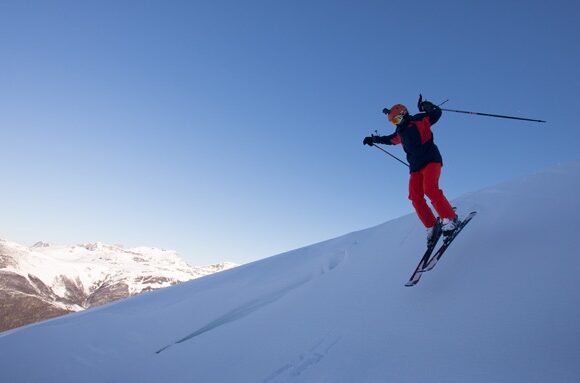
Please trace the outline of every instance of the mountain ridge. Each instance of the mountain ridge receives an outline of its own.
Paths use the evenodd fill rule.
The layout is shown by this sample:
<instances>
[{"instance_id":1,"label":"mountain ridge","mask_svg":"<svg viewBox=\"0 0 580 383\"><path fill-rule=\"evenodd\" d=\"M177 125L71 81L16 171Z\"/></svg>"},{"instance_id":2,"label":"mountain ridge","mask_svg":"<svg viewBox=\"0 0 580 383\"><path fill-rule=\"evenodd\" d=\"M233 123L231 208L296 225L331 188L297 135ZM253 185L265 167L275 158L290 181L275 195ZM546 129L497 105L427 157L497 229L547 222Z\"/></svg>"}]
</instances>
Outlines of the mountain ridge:
<instances>
[{"instance_id":1,"label":"mountain ridge","mask_svg":"<svg viewBox=\"0 0 580 383\"><path fill-rule=\"evenodd\" d=\"M120 299L172 285L230 268L236 265L228 262L199 267L189 266L173 251L142 247L126 249L117 245L107 245L99 242L70 246L56 246L40 241L29 247L5 240L0 239L0 304L3 314L0 320L0 331L6 330L45 319L94 307Z\"/></svg>"}]
</instances>

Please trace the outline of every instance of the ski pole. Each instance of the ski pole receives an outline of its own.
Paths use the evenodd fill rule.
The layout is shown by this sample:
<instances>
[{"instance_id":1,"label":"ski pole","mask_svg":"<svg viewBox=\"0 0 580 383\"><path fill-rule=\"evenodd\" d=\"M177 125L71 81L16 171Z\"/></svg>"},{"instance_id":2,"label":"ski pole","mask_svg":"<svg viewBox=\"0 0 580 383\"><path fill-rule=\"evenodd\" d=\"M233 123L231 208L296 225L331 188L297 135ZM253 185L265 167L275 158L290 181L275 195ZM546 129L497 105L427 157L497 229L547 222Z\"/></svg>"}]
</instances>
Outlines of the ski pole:
<instances>
[{"instance_id":1,"label":"ski pole","mask_svg":"<svg viewBox=\"0 0 580 383\"><path fill-rule=\"evenodd\" d=\"M390 153L376 144L371 145L382 151L388 155L395 159L406 166L409 167L409 164L408 164L397 157Z\"/></svg>"},{"instance_id":2,"label":"ski pole","mask_svg":"<svg viewBox=\"0 0 580 383\"><path fill-rule=\"evenodd\" d=\"M510 119L528 121L544 123L546 123L546 121L542 120L533 119L518 117L502 115L484 113L467 111L451 109L441 108L441 110L451 112L468 114L493 117Z\"/></svg>"}]
</instances>

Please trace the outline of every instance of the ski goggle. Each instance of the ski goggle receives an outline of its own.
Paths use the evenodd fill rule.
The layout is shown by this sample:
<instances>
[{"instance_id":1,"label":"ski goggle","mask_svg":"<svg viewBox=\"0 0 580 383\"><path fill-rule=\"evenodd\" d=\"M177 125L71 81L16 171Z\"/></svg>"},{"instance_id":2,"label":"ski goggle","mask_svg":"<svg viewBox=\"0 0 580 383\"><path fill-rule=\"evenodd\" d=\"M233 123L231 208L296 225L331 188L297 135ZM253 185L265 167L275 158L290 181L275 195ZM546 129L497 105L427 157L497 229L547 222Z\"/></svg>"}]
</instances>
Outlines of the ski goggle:
<instances>
[{"instance_id":1,"label":"ski goggle","mask_svg":"<svg viewBox=\"0 0 580 383\"><path fill-rule=\"evenodd\" d=\"M388 120L395 125L399 125L402 121L404 118L404 114L400 114L395 116L392 118Z\"/></svg>"}]
</instances>

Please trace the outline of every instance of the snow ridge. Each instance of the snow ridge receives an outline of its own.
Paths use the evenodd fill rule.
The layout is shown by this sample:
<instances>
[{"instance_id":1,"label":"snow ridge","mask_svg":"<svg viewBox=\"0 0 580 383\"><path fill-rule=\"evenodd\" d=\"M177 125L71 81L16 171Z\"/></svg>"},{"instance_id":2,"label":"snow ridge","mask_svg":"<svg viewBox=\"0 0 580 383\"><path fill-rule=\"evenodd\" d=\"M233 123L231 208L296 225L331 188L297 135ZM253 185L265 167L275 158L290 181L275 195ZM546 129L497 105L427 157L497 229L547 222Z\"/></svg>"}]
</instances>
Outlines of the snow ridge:
<instances>
[{"instance_id":1,"label":"snow ridge","mask_svg":"<svg viewBox=\"0 0 580 383\"><path fill-rule=\"evenodd\" d=\"M577 280L580 264L578 235L580 210L580 160L469 194L452 201L460 212L478 211L478 215L459 236L434 270L425 274L417 287L403 287L424 249L424 230L415 215L411 214L383 224L212 275L77 314L0 334L0 368L6 381L46 381L98 383L103 381L176 382L337 382L448 382L452 383L523 382L575 382L580 375L578 339L580 332L580 298Z\"/></svg>"}]
</instances>

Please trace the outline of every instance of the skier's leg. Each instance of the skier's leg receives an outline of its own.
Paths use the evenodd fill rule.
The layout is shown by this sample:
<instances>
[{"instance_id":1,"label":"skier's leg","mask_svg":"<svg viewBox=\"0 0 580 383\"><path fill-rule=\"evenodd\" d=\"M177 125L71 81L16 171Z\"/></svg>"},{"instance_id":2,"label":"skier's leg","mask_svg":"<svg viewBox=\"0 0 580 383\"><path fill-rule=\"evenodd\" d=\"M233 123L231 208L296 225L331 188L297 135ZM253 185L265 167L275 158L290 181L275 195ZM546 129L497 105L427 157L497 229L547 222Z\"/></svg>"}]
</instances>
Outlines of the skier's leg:
<instances>
[{"instance_id":1,"label":"skier's leg","mask_svg":"<svg viewBox=\"0 0 580 383\"><path fill-rule=\"evenodd\" d=\"M423 185L424 183L422 171L419 171L411 173L409 183L409 197L414 207L419 218L426 228L432 228L436 223L436 219L430 207L428 206L424 196L424 190Z\"/></svg>"},{"instance_id":2,"label":"skier's leg","mask_svg":"<svg viewBox=\"0 0 580 383\"><path fill-rule=\"evenodd\" d=\"M423 170L423 186L425 193L431 201L435 209L441 218L455 219L456 213L438 185L442 166L440 163L429 163Z\"/></svg>"}]
</instances>

